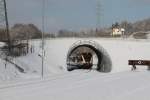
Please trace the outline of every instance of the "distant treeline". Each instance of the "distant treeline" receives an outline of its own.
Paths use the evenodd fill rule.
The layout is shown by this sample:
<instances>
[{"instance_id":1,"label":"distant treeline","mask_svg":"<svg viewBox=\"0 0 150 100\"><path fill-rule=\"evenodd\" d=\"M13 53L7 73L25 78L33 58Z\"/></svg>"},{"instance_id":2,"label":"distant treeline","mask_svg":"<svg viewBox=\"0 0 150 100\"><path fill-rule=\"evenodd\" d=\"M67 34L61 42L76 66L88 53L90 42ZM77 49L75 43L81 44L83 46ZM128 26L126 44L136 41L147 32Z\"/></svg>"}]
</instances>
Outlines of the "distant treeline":
<instances>
[{"instance_id":1,"label":"distant treeline","mask_svg":"<svg viewBox=\"0 0 150 100\"><path fill-rule=\"evenodd\" d=\"M91 29L84 31L77 32L73 31L71 31L64 29L60 30L56 33L48 33L43 36L47 37L55 38L58 37L111 37L112 27L115 24L119 25L119 27L124 28L126 30L125 35L128 36L134 33L135 32L141 32L139 31L145 32L150 31L150 18L146 19L132 23L128 21L117 22L115 23L111 26L106 28L100 29ZM19 39L34 39L41 38L42 34L41 30L39 29L38 28L38 27L33 24L15 24L14 26L10 28L10 32L11 38L12 40ZM7 40L7 37L5 29L1 28L0 29L0 41L4 41Z\"/></svg>"},{"instance_id":2,"label":"distant treeline","mask_svg":"<svg viewBox=\"0 0 150 100\"><path fill-rule=\"evenodd\" d=\"M150 31L150 18L145 19L140 21L137 21L133 23L126 21L122 21L119 25L124 28L125 28L127 35L130 34L137 32L145 32Z\"/></svg>"},{"instance_id":3,"label":"distant treeline","mask_svg":"<svg viewBox=\"0 0 150 100\"><path fill-rule=\"evenodd\" d=\"M112 35L111 34L113 25L118 25L120 28L124 28L126 30L125 33L126 36L129 36L136 32L145 32L150 31L150 18L146 19L140 21L137 21L133 23L127 21L117 22L115 23L111 26L107 28L99 29L90 29L86 31L75 32L73 31L65 30L61 30L56 34L51 34L51 37L112 37Z\"/></svg>"},{"instance_id":4,"label":"distant treeline","mask_svg":"<svg viewBox=\"0 0 150 100\"><path fill-rule=\"evenodd\" d=\"M41 32L34 24L15 24L12 28L11 26L10 33L11 40L23 39L40 38L42 33ZM7 37L6 30L2 28L0 28L0 40L3 41L7 40Z\"/></svg>"}]
</instances>

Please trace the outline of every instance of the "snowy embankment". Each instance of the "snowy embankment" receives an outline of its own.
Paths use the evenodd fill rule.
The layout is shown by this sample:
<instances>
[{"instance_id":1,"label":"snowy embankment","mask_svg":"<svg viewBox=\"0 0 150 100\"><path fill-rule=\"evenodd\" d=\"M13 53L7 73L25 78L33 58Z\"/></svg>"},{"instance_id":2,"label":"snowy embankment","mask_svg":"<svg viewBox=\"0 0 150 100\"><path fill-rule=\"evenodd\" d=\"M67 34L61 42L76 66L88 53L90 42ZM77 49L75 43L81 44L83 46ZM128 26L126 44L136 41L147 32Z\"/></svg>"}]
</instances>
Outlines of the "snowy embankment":
<instances>
[{"instance_id":1,"label":"snowy embankment","mask_svg":"<svg viewBox=\"0 0 150 100\"><path fill-rule=\"evenodd\" d=\"M66 62L67 58L67 54L68 52L71 48L74 43L80 40L85 41L93 41L99 45L102 49L106 51L109 56L110 60L112 64L111 68L111 72L118 72L128 70L130 70L131 65L130 67L128 64L128 60L131 59L137 59L150 60L150 55L149 53L150 49L149 44L150 46L150 41L148 40L129 40L123 39L125 40L117 39L111 39L91 38L87 38L89 39L83 38L60 38L56 39L50 39L45 41L45 51L44 70L44 74L45 76L54 74L58 74L62 73L67 72L66 68L67 68ZM39 40L34 40L29 43L34 47L34 53L30 53L26 56L21 57L14 59L12 59L12 61L22 68L23 68L25 73L20 73L13 65L9 63L7 64L7 68L5 68L5 61L1 59L0 62L0 70L1 68L0 79L1 81L5 80L10 79L10 80L22 77L25 78L29 78L34 76L40 76L41 74L41 56L40 58L41 52L41 41Z\"/></svg>"},{"instance_id":2,"label":"snowy embankment","mask_svg":"<svg viewBox=\"0 0 150 100\"><path fill-rule=\"evenodd\" d=\"M128 64L128 60L132 60L131 59L135 60L139 60L141 59L146 60L150 60L150 53L149 55L150 47L150 41L148 40L129 40L123 39L125 40L117 39L109 39L93 38L89 39L77 38L69 38L65 39L61 38L63 39L55 39L47 40L46 42L46 46L45 48L46 52L45 63L49 65L48 68L50 71L52 68L55 73L55 69L57 73L57 69L61 68L66 69L66 64L67 54L70 48L73 44L79 40L85 41L89 41L90 40L94 41L100 45L105 51L109 56L112 63L112 71L110 72L118 72L128 70L130 70L131 65L130 67Z\"/></svg>"},{"instance_id":3,"label":"snowy embankment","mask_svg":"<svg viewBox=\"0 0 150 100\"><path fill-rule=\"evenodd\" d=\"M41 56L40 41L38 40L31 41L31 44L34 46L35 52L31 54L31 53L26 56L20 57L13 60L15 62L25 70L25 73L20 73L12 64L8 64L6 69L4 60L0 59L0 79L3 83L0 84L0 100L146 100L150 99L150 94L149 96L150 88L150 72L146 70L140 70L141 67L139 66L137 71L130 71L130 67L128 64L128 59L141 59L150 60L150 53L149 55L150 47L150 41L146 40L134 41L136 40L124 40L116 39L118 40L111 39L107 40L107 39L94 38L88 39L72 38L68 39L51 39L45 41L45 49L44 74L44 78L40 79L39 77L33 78L33 76L41 74ZM66 72L66 64L67 54L70 48L77 40L90 40L94 41L99 44L101 48L107 52L111 60L112 64L112 68L111 73L101 73L97 71L93 70L89 71L90 70L77 70L70 72ZM23 79L27 77L30 79L25 80ZM8 80L15 80L16 81L10 81Z\"/></svg>"}]
</instances>

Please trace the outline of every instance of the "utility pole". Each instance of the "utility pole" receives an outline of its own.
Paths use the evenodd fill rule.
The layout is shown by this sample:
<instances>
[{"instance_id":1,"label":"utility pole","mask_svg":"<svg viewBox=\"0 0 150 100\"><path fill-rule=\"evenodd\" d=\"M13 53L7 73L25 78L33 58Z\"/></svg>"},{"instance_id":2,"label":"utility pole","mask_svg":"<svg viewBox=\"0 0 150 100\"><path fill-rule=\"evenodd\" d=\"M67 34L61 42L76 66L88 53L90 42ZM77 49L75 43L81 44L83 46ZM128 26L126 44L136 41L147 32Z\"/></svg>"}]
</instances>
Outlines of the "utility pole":
<instances>
[{"instance_id":1,"label":"utility pole","mask_svg":"<svg viewBox=\"0 0 150 100\"><path fill-rule=\"evenodd\" d=\"M6 30L7 38L9 40L7 40L9 52L11 52L11 39L9 29L8 17L7 13L7 9L6 0L2 1L4 2L4 5L5 17Z\"/></svg>"},{"instance_id":2,"label":"utility pole","mask_svg":"<svg viewBox=\"0 0 150 100\"><path fill-rule=\"evenodd\" d=\"M45 0L43 0L42 3L42 69L41 74L43 79L44 77L44 61L45 55L44 44L44 40L45 26Z\"/></svg>"},{"instance_id":3,"label":"utility pole","mask_svg":"<svg viewBox=\"0 0 150 100\"><path fill-rule=\"evenodd\" d=\"M101 2L102 1L98 0L97 0L96 4L97 2L96 9L96 28L97 32L101 27L101 25L102 21L101 23L102 12L101 14L102 8Z\"/></svg>"}]
</instances>

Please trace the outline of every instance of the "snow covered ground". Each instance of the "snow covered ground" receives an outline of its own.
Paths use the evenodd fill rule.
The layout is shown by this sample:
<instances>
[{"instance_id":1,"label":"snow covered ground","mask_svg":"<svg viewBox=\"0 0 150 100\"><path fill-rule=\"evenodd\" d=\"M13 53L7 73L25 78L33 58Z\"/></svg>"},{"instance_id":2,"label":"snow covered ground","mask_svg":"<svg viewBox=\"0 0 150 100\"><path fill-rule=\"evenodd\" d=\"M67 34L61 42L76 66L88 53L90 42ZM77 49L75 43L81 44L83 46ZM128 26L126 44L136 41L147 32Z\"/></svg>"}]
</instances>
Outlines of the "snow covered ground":
<instances>
[{"instance_id":1,"label":"snow covered ground","mask_svg":"<svg viewBox=\"0 0 150 100\"><path fill-rule=\"evenodd\" d=\"M12 64L8 64L6 69L5 66L5 61L0 58L0 100L78 100L76 99L83 100L142 100L146 100L150 99L150 94L149 96L150 88L150 78L149 76L150 72L146 70L148 68L145 66L139 66L137 71L130 71L131 69L128 63L128 59L141 59L150 60L150 40L134 40L110 39L92 38L88 39L78 38L63 38L59 39L49 39L45 41L45 51L44 72L44 76L43 80L40 75L41 75L41 43L39 40L35 40L31 41L31 45L33 45L34 49L34 53L12 60L24 69L26 73L22 73L17 70ZM109 55L111 59L112 63L112 69L111 73L101 73L94 70L91 71L87 70L76 70L71 72L67 72L66 68L66 64L67 54L71 46L78 40L88 41L90 40L94 41L104 48Z\"/></svg>"},{"instance_id":2,"label":"snow covered ground","mask_svg":"<svg viewBox=\"0 0 150 100\"><path fill-rule=\"evenodd\" d=\"M80 40L85 41L92 41L96 42L99 46L105 50L109 56L112 63L112 68L111 72L114 72L127 71L131 69L131 66L128 65L128 60L131 59L140 59L149 60L150 58L149 52L150 50L149 44L150 46L150 40L138 40L130 39L132 40L126 39L114 39L96 38L60 38L56 39L47 39L45 42L45 51L44 70L44 74L45 76L50 75L63 73L68 71L66 69L67 67L66 62L67 58L67 54L70 48L75 43ZM0 76L0 81L3 81L8 79L12 80L11 79L22 77L23 78L29 78L32 76L37 77L41 75L41 56L40 58L41 52L41 41L39 40L33 40L30 42L30 46L32 45L34 49L34 53L30 53L26 56L21 57L11 60L15 63L20 66L24 69L26 73L24 74L20 73L13 65L8 63L7 66L7 68L5 68L5 64L6 62L4 60L0 59L0 66L1 71Z\"/></svg>"},{"instance_id":3,"label":"snow covered ground","mask_svg":"<svg viewBox=\"0 0 150 100\"><path fill-rule=\"evenodd\" d=\"M137 71L133 72L129 71L114 73L113 74L109 73L108 74L100 73L93 71L89 72L79 70L81 71L75 71L71 73L66 73L49 77L43 79L35 80L29 80L25 82L21 82L2 85L0 87L0 100L146 100L150 99L150 94L149 96L150 88L150 78L149 76L150 72L146 71Z\"/></svg>"},{"instance_id":4,"label":"snow covered ground","mask_svg":"<svg viewBox=\"0 0 150 100\"><path fill-rule=\"evenodd\" d=\"M57 39L47 40L46 43L46 48L45 46L46 54L46 58L45 62L49 64L47 65L51 65L52 66L48 67L51 71L52 68L53 72L58 72L54 69L61 67L64 69L66 69L66 64L67 54L70 48L73 44L79 40L85 41L89 41L90 40L94 41L100 45L108 54L109 55L112 62L112 71L110 72L118 72L128 70L130 70L130 66L128 64L128 60L133 59L143 59L148 60L150 59L150 55L149 53L150 49L149 44L150 46L150 41L148 40L129 40L123 39L125 40L119 39L110 39L92 38L88 39L78 38L70 38L66 39L62 38L63 39Z\"/></svg>"}]
</instances>

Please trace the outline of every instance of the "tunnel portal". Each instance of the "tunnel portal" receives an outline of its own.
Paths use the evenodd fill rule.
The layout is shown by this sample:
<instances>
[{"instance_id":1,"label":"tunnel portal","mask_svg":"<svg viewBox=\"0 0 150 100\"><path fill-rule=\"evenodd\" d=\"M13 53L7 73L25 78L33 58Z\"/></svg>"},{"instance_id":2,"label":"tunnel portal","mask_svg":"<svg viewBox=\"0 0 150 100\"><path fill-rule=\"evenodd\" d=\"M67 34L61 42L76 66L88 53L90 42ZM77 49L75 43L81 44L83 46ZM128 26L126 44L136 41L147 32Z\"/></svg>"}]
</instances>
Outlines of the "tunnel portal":
<instances>
[{"instance_id":1,"label":"tunnel portal","mask_svg":"<svg viewBox=\"0 0 150 100\"><path fill-rule=\"evenodd\" d=\"M111 72L112 68L112 62L110 57L107 52L104 48L94 41L80 41L82 40L75 42L70 48L67 55L67 62L66 60L67 66L67 70L70 71L74 70L75 69L92 69L92 68L95 64L96 68L96 70L97 70L101 72ZM93 63L93 55L96 55L97 59L96 63L97 64Z\"/></svg>"}]
</instances>

